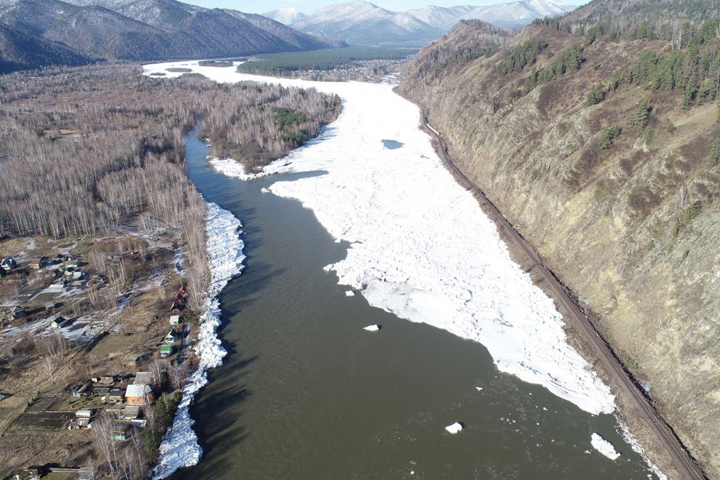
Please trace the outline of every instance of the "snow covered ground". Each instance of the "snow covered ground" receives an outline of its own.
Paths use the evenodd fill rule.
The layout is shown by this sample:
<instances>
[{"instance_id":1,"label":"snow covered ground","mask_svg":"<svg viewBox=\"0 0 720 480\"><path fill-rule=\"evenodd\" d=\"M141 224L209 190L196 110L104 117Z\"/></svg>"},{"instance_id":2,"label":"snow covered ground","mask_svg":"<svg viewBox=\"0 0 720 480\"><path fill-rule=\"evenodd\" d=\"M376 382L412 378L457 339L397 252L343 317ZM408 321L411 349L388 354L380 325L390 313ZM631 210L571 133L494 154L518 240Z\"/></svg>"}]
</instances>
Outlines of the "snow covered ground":
<instances>
[{"instance_id":1,"label":"snow covered ground","mask_svg":"<svg viewBox=\"0 0 720 480\"><path fill-rule=\"evenodd\" d=\"M182 62L184 66L219 82L255 81L280 83L286 86L313 87L320 91L339 94L343 101L343 113L319 138L266 168L264 173L322 171L327 174L290 181L278 181L269 189L276 195L297 199L313 211L322 225L337 239L351 243L346 259L328 267L337 273L341 283L361 292L370 303L411 321L426 323L485 345L500 370L541 386L593 414L614 412L614 396L567 341L562 318L551 301L512 260L492 221L482 212L473 196L456 183L432 148L429 137L419 129L419 108L394 93L388 84L314 82L237 74L234 70L198 66L196 62ZM165 70L177 63L146 65L143 73L165 72L168 77L178 75ZM384 147L382 139L399 141L404 146L392 150ZM231 168L223 168L223 174L234 175Z\"/></svg>"},{"instance_id":2,"label":"snow covered ground","mask_svg":"<svg viewBox=\"0 0 720 480\"><path fill-rule=\"evenodd\" d=\"M160 447L160 460L153 472L153 479L160 479L168 477L178 469L197 464L202 454L202 450L197 441L197 437L193 429L194 422L189 413L189 407L198 391L207 384L207 371L220 365L226 353L215 333L220 324L221 311L218 296L230 280L242 271L244 258L243 251L244 243L239 239L241 222L228 211L224 210L214 203L208 203L206 229L208 236L207 244L211 277L211 282L208 294L206 310L200 320L200 329L198 341L195 348L200 360L198 369L191 375L182 391L182 398L172 426L166 434Z\"/></svg>"}]
</instances>

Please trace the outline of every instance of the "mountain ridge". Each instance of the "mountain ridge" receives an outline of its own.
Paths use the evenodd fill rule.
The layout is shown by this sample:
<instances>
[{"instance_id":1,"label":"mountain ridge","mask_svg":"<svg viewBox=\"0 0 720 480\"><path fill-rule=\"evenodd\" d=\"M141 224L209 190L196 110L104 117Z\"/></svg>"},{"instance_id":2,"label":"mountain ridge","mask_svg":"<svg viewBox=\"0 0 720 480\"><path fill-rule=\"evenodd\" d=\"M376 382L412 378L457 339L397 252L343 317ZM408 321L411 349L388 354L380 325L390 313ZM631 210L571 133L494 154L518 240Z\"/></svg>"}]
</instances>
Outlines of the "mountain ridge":
<instances>
[{"instance_id":1,"label":"mountain ridge","mask_svg":"<svg viewBox=\"0 0 720 480\"><path fill-rule=\"evenodd\" d=\"M484 6L461 5L450 7L443 7L432 5L402 12L396 12L385 9L366 1L359 0L353 2L329 5L321 8L313 13L289 24L293 28L319 36L334 36L356 45L408 44L423 45L440 37L461 20L476 19L485 21L504 28L522 28L537 18L559 16L576 8L556 0L522 0L509 3ZM267 15L274 16L276 12L268 12Z\"/></svg>"},{"instance_id":2,"label":"mountain ridge","mask_svg":"<svg viewBox=\"0 0 720 480\"><path fill-rule=\"evenodd\" d=\"M113 60L152 61L198 58L216 58L280 52L312 50L342 46L340 43L315 37L261 16L228 9L209 9L170 0L1 0L0 5L0 23L8 27L7 35L23 32L23 45L42 44L41 39L62 44L79 56ZM32 42L28 42L28 35L39 37ZM61 54L56 63L64 64ZM47 62L41 62L35 66L44 66Z\"/></svg>"}]
</instances>

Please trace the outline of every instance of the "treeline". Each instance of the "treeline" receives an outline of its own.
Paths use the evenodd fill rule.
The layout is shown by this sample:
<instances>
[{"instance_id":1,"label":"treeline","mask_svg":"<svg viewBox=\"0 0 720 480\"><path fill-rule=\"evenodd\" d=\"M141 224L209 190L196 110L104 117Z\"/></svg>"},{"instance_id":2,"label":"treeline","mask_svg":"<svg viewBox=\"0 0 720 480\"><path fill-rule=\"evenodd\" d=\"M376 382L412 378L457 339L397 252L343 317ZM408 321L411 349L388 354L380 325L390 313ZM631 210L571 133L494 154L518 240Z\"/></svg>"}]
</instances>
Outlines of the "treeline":
<instances>
[{"instance_id":1,"label":"treeline","mask_svg":"<svg viewBox=\"0 0 720 480\"><path fill-rule=\"evenodd\" d=\"M717 98L720 85L720 26L720 18L707 21L686 43L686 47L666 54L650 51L646 51L640 54L631 65L614 73L608 85L597 85L588 93L587 104L592 105L604 100L606 95L617 90L624 85L632 85L643 86L653 91L676 91L682 93L682 103L684 108L713 101Z\"/></svg>"},{"instance_id":2,"label":"treeline","mask_svg":"<svg viewBox=\"0 0 720 480\"><path fill-rule=\"evenodd\" d=\"M222 98L211 108L204 111L201 135L211 140L214 154L220 157L230 157L241 163L250 169L266 165L271 161L285 156L289 151L302 145L307 141L317 136L323 127L337 118L341 109L341 102L339 97L319 93L314 89L303 90L295 88L290 89L274 85L264 86L246 83L227 87L223 91ZM293 112L295 121L290 124L279 122L277 111Z\"/></svg>"},{"instance_id":3,"label":"treeline","mask_svg":"<svg viewBox=\"0 0 720 480\"><path fill-rule=\"evenodd\" d=\"M372 60L405 60L417 52L417 49L398 47L345 47L347 48L329 49L301 52L270 54L259 56L239 65L236 70L241 73L281 76L292 76L292 72L307 71L328 71L357 62Z\"/></svg>"},{"instance_id":4,"label":"treeline","mask_svg":"<svg viewBox=\"0 0 720 480\"><path fill-rule=\"evenodd\" d=\"M159 227L182 225L203 202L184 174L183 133L202 120L204 134L212 139L220 151L246 152L249 159L256 151L266 158L282 154L295 144L280 140L270 107L281 106L302 111L308 121L297 127L316 131L319 125L334 118L340 107L339 99L310 91L252 84L223 85L195 76L184 76L174 80L143 77L138 66L95 66L33 75L15 74L3 77L0 105L0 237L12 235L44 235L53 237L91 235L111 230L134 215L152 218L143 223Z\"/></svg>"}]
</instances>

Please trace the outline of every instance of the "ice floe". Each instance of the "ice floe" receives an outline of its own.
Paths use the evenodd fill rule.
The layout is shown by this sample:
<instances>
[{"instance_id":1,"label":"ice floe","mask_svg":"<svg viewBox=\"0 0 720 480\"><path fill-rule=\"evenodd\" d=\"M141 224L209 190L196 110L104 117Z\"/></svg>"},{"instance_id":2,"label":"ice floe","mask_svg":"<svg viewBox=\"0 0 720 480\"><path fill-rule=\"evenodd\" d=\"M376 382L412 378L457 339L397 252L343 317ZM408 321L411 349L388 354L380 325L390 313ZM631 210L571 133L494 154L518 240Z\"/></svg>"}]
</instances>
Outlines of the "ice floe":
<instances>
[{"instance_id":1,"label":"ice floe","mask_svg":"<svg viewBox=\"0 0 720 480\"><path fill-rule=\"evenodd\" d=\"M362 329L368 331L372 332L376 332L380 330L382 326L378 325L370 325L365 327Z\"/></svg>"},{"instance_id":2,"label":"ice floe","mask_svg":"<svg viewBox=\"0 0 720 480\"><path fill-rule=\"evenodd\" d=\"M207 371L220 365L226 353L216 333L220 323L221 310L218 295L231 279L242 271L244 258L242 251L244 244L239 237L241 224L232 214L213 203L208 203L206 224L208 257L211 280L206 305L206 309L200 320L200 330L195 348L199 358L198 368L191 374L182 390L182 398L172 425L165 435L161 444L159 462L152 473L153 479L162 479L171 475L178 469L197 464L201 457L202 451L193 428L194 421L190 416L189 407L198 391L207 384Z\"/></svg>"},{"instance_id":3,"label":"ice floe","mask_svg":"<svg viewBox=\"0 0 720 480\"><path fill-rule=\"evenodd\" d=\"M620 453L616 451L613 445L597 433L592 433L591 438L591 443L594 448L603 455L612 460L615 460L620 457Z\"/></svg>"},{"instance_id":4,"label":"ice floe","mask_svg":"<svg viewBox=\"0 0 720 480\"><path fill-rule=\"evenodd\" d=\"M456 422L451 425L445 427L445 430L449 432L451 434L456 434L463 430L463 426L460 422Z\"/></svg>"}]
</instances>

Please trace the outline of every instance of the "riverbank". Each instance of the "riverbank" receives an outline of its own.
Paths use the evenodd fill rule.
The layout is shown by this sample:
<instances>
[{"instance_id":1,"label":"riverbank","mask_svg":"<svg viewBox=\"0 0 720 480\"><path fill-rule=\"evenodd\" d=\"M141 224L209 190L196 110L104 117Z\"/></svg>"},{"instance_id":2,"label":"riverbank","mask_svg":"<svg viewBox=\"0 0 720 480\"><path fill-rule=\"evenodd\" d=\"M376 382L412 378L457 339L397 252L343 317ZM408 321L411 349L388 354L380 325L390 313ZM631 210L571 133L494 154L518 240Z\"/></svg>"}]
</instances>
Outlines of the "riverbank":
<instances>
[{"instance_id":1,"label":"riverbank","mask_svg":"<svg viewBox=\"0 0 720 480\"><path fill-rule=\"evenodd\" d=\"M417 105L421 112L421 127L434 139L436 151L458 183L472 192L481 207L495 223L510 251L513 259L533 274L535 284L553 299L565 318L569 320L568 328L579 343L584 357L600 371L617 396L618 416L627 440L635 450L646 458L651 469L661 478L665 478L664 472L670 472L671 478L705 478L703 474L673 430L654 408L638 383L613 350L609 342L604 338L577 301L575 295L547 268L531 245L500 212L477 186L466 177L450 158L446 144L440 133L429 124L423 106L402 96ZM640 438L639 443L634 437Z\"/></svg>"},{"instance_id":2,"label":"riverbank","mask_svg":"<svg viewBox=\"0 0 720 480\"><path fill-rule=\"evenodd\" d=\"M218 296L230 280L242 272L244 259L243 250L244 244L240 238L242 223L229 212L212 203L208 203L206 224L207 240L207 251L211 277L205 304L205 310L200 319L200 327L197 342L194 348L199 360L197 369L190 375L182 389L182 396L172 425L165 435L160 448L160 457L152 475L153 479L164 479L179 469L196 464L203 455L193 428L195 422L190 415L189 408L199 390L207 384L207 373L209 369L219 366L226 352L217 336L217 330L221 323L221 310Z\"/></svg>"}]
</instances>

